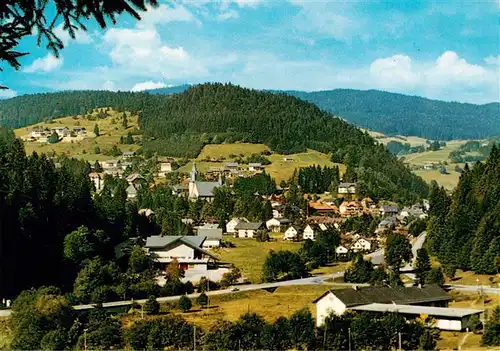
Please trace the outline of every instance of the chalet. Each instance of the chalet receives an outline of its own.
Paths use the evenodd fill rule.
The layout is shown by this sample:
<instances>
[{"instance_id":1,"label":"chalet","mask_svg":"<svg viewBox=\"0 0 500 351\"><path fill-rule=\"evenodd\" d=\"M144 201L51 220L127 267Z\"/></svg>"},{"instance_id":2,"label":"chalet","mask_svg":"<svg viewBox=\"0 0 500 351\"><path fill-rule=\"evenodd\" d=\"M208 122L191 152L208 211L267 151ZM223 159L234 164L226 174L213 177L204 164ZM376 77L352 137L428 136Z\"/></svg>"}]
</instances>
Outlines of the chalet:
<instances>
[{"instance_id":1,"label":"chalet","mask_svg":"<svg viewBox=\"0 0 500 351\"><path fill-rule=\"evenodd\" d=\"M232 218L226 225L226 232L229 233L236 233L237 231L235 228L239 222L244 222L248 223L249 221L245 218Z\"/></svg>"},{"instance_id":2,"label":"chalet","mask_svg":"<svg viewBox=\"0 0 500 351\"><path fill-rule=\"evenodd\" d=\"M423 287L399 287L395 288L383 286L376 287L356 288L358 287L328 291L315 300L317 314L317 326L321 326L324 322L325 318L332 313L338 315L342 315L346 310L351 310L355 307L377 303L384 304L407 305L429 306L438 307L447 307L452 297L437 285L427 285Z\"/></svg>"},{"instance_id":3,"label":"chalet","mask_svg":"<svg viewBox=\"0 0 500 351\"><path fill-rule=\"evenodd\" d=\"M393 215L397 215L399 212L399 210L397 206L395 205L382 205L380 209L380 214L383 216Z\"/></svg>"},{"instance_id":4,"label":"chalet","mask_svg":"<svg viewBox=\"0 0 500 351\"><path fill-rule=\"evenodd\" d=\"M273 218L267 221L266 222L266 226L268 230L275 232L279 232L284 228L282 227L289 225L291 221L285 218Z\"/></svg>"},{"instance_id":5,"label":"chalet","mask_svg":"<svg viewBox=\"0 0 500 351\"><path fill-rule=\"evenodd\" d=\"M369 240L362 238L360 238L355 241L355 243L351 246L351 250L355 252L362 252L371 251L372 244L371 243Z\"/></svg>"},{"instance_id":6,"label":"chalet","mask_svg":"<svg viewBox=\"0 0 500 351\"><path fill-rule=\"evenodd\" d=\"M394 216L389 216L391 217L386 217L378 224L376 232L381 232L387 230L391 230L395 228L397 224L397 218Z\"/></svg>"},{"instance_id":7,"label":"chalet","mask_svg":"<svg viewBox=\"0 0 500 351\"><path fill-rule=\"evenodd\" d=\"M66 127L54 127L50 129L51 133L57 133L59 137L64 137L68 135L69 133L69 129Z\"/></svg>"},{"instance_id":8,"label":"chalet","mask_svg":"<svg viewBox=\"0 0 500 351\"><path fill-rule=\"evenodd\" d=\"M318 215L331 215L335 214L339 212L339 209L334 205L329 205L325 203L321 202L317 202L311 201L309 203L309 210L311 213L315 213Z\"/></svg>"},{"instance_id":9,"label":"chalet","mask_svg":"<svg viewBox=\"0 0 500 351\"><path fill-rule=\"evenodd\" d=\"M292 225L285 231L284 236L284 240L297 240L299 237L300 232L301 234L301 229L297 226Z\"/></svg>"},{"instance_id":10,"label":"chalet","mask_svg":"<svg viewBox=\"0 0 500 351\"><path fill-rule=\"evenodd\" d=\"M193 164L189 186L189 191L188 195L189 199L194 200L200 199L210 201L212 201L214 197L214 193L213 192L215 188L222 186L222 179L219 174L219 181L217 182L197 181L197 171L195 163Z\"/></svg>"},{"instance_id":11,"label":"chalet","mask_svg":"<svg viewBox=\"0 0 500 351\"><path fill-rule=\"evenodd\" d=\"M305 240L309 239L314 241L317 233L320 229L317 225L313 224L308 224L304 229L302 237L304 241Z\"/></svg>"},{"instance_id":12,"label":"chalet","mask_svg":"<svg viewBox=\"0 0 500 351\"><path fill-rule=\"evenodd\" d=\"M102 174L95 172L91 172L89 175L89 177L92 182L93 183L96 190L96 192L100 192L103 189L104 185L104 179L102 175Z\"/></svg>"},{"instance_id":13,"label":"chalet","mask_svg":"<svg viewBox=\"0 0 500 351\"><path fill-rule=\"evenodd\" d=\"M263 167L261 163L249 163L248 166L249 171L254 172L258 172L262 171Z\"/></svg>"},{"instance_id":14,"label":"chalet","mask_svg":"<svg viewBox=\"0 0 500 351\"><path fill-rule=\"evenodd\" d=\"M423 219L427 217L427 215L420 206L413 206L411 207L404 207L401 211L398 216L400 219L404 219L409 217L413 217L421 219Z\"/></svg>"},{"instance_id":15,"label":"chalet","mask_svg":"<svg viewBox=\"0 0 500 351\"><path fill-rule=\"evenodd\" d=\"M344 201L339 207L339 211L341 215L341 216L348 217L355 216L361 214L362 214L363 210L361 205L358 202L354 201Z\"/></svg>"},{"instance_id":16,"label":"chalet","mask_svg":"<svg viewBox=\"0 0 500 351\"><path fill-rule=\"evenodd\" d=\"M217 227L219 225L209 224L204 225L197 228L197 235L202 237L206 237L206 239L201 246L205 249L216 248L220 247L222 239L222 229Z\"/></svg>"},{"instance_id":17,"label":"chalet","mask_svg":"<svg viewBox=\"0 0 500 351\"><path fill-rule=\"evenodd\" d=\"M34 127L31 132L30 135L32 138L37 139L41 137L45 137L47 134L46 130L41 127Z\"/></svg>"},{"instance_id":18,"label":"chalet","mask_svg":"<svg viewBox=\"0 0 500 351\"><path fill-rule=\"evenodd\" d=\"M173 172L172 171L172 164L169 162L160 162L159 165L158 177L161 178L165 178L167 173Z\"/></svg>"},{"instance_id":19,"label":"chalet","mask_svg":"<svg viewBox=\"0 0 500 351\"><path fill-rule=\"evenodd\" d=\"M133 158L136 154L134 151L129 151L131 152L123 152L122 154L122 158L125 159Z\"/></svg>"},{"instance_id":20,"label":"chalet","mask_svg":"<svg viewBox=\"0 0 500 351\"><path fill-rule=\"evenodd\" d=\"M333 226L337 229L339 229L341 223L345 222L346 218L336 218L324 216L311 216L306 219L310 223L317 224L322 231L326 230L329 226Z\"/></svg>"},{"instance_id":21,"label":"chalet","mask_svg":"<svg viewBox=\"0 0 500 351\"><path fill-rule=\"evenodd\" d=\"M338 256L348 255L349 251L345 246L340 245L336 247L335 252Z\"/></svg>"},{"instance_id":22,"label":"chalet","mask_svg":"<svg viewBox=\"0 0 500 351\"><path fill-rule=\"evenodd\" d=\"M264 228L264 224L261 222L239 222L235 227L236 232L235 236L241 238L253 238L256 232L259 230Z\"/></svg>"},{"instance_id":23,"label":"chalet","mask_svg":"<svg viewBox=\"0 0 500 351\"><path fill-rule=\"evenodd\" d=\"M338 187L338 191L337 191L339 196L337 197L343 197L343 196L356 194L356 183L353 183L341 182Z\"/></svg>"},{"instance_id":24,"label":"chalet","mask_svg":"<svg viewBox=\"0 0 500 351\"><path fill-rule=\"evenodd\" d=\"M146 238L146 243L145 247L148 253L155 254L155 260L161 269L165 269L174 259L178 261L180 268L185 271L193 269L207 271L210 265L214 265L219 258L202 248L206 237L199 236L151 236Z\"/></svg>"}]
</instances>

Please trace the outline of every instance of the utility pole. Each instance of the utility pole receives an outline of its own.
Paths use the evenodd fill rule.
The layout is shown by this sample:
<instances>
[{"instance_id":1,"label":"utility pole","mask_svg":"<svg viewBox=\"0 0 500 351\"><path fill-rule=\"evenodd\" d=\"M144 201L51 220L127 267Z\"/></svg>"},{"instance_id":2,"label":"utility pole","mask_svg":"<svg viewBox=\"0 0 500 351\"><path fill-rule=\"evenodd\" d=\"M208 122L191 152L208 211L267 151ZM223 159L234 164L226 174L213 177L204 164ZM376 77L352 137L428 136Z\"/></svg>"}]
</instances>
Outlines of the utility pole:
<instances>
[{"instance_id":1,"label":"utility pole","mask_svg":"<svg viewBox=\"0 0 500 351\"><path fill-rule=\"evenodd\" d=\"M402 351L402 337L401 332L398 332L399 349L401 351Z\"/></svg>"},{"instance_id":2,"label":"utility pole","mask_svg":"<svg viewBox=\"0 0 500 351\"><path fill-rule=\"evenodd\" d=\"M325 326L323 340L323 349L326 349L326 341L327 329L327 325L325 322Z\"/></svg>"},{"instance_id":3,"label":"utility pole","mask_svg":"<svg viewBox=\"0 0 500 351\"><path fill-rule=\"evenodd\" d=\"M88 328L84 329L84 351L88 350L87 349L87 345L86 334L88 329L86 329Z\"/></svg>"},{"instance_id":4,"label":"utility pole","mask_svg":"<svg viewBox=\"0 0 500 351\"><path fill-rule=\"evenodd\" d=\"M193 328L193 350L196 351L196 324Z\"/></svg>"},{"instance_id":5,"label":"utility pole","mask_svg":"<svg viewBox=\"0 0 500 351\"><path fill-rule=\"evenodd\" d=\"M351 330L352 329L348 328L348 337L349 351L351 351Z\"/></svg>"}]
</instances>

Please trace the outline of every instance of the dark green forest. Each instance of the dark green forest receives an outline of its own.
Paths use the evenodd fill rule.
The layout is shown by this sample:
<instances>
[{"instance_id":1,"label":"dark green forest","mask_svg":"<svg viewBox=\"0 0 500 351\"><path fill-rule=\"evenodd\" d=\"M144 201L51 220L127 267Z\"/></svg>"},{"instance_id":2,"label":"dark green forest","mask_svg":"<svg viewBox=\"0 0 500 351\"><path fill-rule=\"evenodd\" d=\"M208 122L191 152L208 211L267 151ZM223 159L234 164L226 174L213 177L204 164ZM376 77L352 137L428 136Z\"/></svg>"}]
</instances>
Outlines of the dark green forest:
<instances>
[{"instance_id":1,"label":"dark green forest","mask_svg":"<svg viewBox=\"0 0 500 351\"><path fill-rule=\"evenodd\" d=\"M429 237L429 248L433 254L437 255L440 261L445 264L453 267L485 274L498 274L500 266L500 152L497 146L493 146L489 157L485 163L477 162L470 170L467 165L462 172L458 186L450 197L443 188L433 183L429 198L431 207L428 227Z\"/></svg>"},{"instance_id":2,"label":"dark green forest","mask_svg":"<svg viewBox=\"0 0 500 351\"><path fill-rule=\"evenodd\" d=\"M464 103L438 101L419 97L374 90L365 91L346 89L338 89L327 91L313 92L309 93L296 91L291 91L287 93L313 103L319 107L356 125L387 134L396 134L410 136L418 136L435 140L470 139L478 139L500 135L500 103L494 103L479 105Z\"/></svg>"}]
</instances>

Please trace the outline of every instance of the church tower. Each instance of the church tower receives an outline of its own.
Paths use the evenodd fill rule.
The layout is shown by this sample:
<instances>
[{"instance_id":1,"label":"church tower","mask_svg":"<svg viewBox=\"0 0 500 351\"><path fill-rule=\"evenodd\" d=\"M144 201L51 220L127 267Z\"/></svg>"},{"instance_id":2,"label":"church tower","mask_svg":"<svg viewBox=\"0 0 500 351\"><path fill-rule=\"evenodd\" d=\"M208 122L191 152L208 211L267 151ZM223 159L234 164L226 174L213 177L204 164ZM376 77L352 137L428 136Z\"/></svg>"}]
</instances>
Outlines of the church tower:
<instances>
[{"instance_id":1,"label":"church tower","mask_svg":"<svg viewBox=\"0 0 500 351\"><path fill-rule=\"evenodd\" d=\"M197 177L197 171L196 166L194 161L193 164L191 172L191 176L190 180L191 182L195 182Z\"/></svg>"}]
</instances>

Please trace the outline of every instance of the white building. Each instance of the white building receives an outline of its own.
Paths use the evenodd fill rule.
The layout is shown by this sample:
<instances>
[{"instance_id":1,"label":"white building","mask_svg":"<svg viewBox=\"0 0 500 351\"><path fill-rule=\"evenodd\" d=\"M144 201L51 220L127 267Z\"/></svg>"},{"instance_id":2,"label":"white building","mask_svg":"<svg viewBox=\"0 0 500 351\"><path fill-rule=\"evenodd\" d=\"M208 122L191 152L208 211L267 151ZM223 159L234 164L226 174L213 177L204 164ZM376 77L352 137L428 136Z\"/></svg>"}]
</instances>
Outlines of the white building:
<instances>
[{"instance_id":1,"label":"white building","mask_svg":"<svg viewBox=\"0 0 500 351\"><path fill-rule=\"evenodd\" d=\"M301 237L305 240L309 239L314 241L316 237L317 232L319 228L318 227L314 225L308 224L305 228L303 232L303 237Z\"/></svg>"},{"instance_id":2,"label":"white building","mask_svg":"<svg viewBox=\"0 0 500 351\"><path fill-rule=\"evenodd\" d=\"M223 234L221 228L218 228L218 225L214 224L206 224L197 228L197 235L201 237L206 237L206 239L201 246L205 249L216 248L220 247L222 239Z\"/></svg>"},{"instance_id":3,"label":"white building","mask_svg":"<svg viewBox=\"0 0 500 351\"><path fill-rule=\"evenodd\" d=\"M265 228L262 222L240 222L235 226L236 233L235 235L240 238L253 238L257 230Z\"/></svg>"},{"instance_id":4,"label":"white building","mask_svg":"<svg viewBox=\"0 0 500 351\"><path fill-rule=\"evenodd\" d=\"M393 288L384 286L376 287L356 288L358 287L334 290L329 290L312 302L316 304L317 326L321 326L328 315L332 314L341 315L347 310L351 310L355 307L373 304L373 303L382 304L411 305L439 307L447 307L452 297L437 285L429 285L422 287L413 287Z\"/></svg>"},{"instance_id":5,"label":"white building","mask_svg":"<svg viewBox=\"0 0 500 351\"><path fill-rule=\"evenodd\" d=\"M148 253L154 253L156 256L156 261L162 269L166 269L169 263L176 259L179 263L179 267L185 271L192 270L207 271L210 264L215 264L218 259L216 256L203 249L203 244L207 237L195 236L151 236L146 238L146 243L145 247Z\"/></svg>"},{"instance_id":6,"label":"white building","mask_svg":"<svg viewBox=\"0 0 500 351\"><path fill-rule=\"evenodd\" d=\"M162 162L160 163L159 164L159 168L158 177L161 178L165 178L167 173L173 172L172 171L172 166L170 162Z\"/></svg>"},{"instance_id":7,"label":"white building","mask_svg":"<svg viewBox=\"0 0 500 351\"><path fill-rule=\"evenodd\" d=\"M226 232L229 233L233 233L233 234L237 232L235 228L239 222L250 222L245 218L232 218L226 225Z\"/></svg>"},{"instance_id":8,"label":"white building","mask_svg":"<svg viewBox=\"0 0 500 351\"><path fill-rule=\"evenodd\" d=\"M285 231L284 236L284 240L294 240L298 239L299 231L300 233L300 228L296 226L291 226Z\"/></svg>"},{"instance_id":9,"label":"white building","mask_svg":"<svg viewBox=\"0 0 500 351\"><path fill-rule=\"evenodd\" d=\"M197 175L198 175L195 163L193 164L189 186L189 191L188 195L189 199L194 200L200 199L210 201L212 201L214 197L214 189L218 187L222 186L222 179L219 174L219 181L215 182L197 181Z\"/></svg>"},{"instance_id":10,"label":"white building","mask_svg":"<svg viewBox=\"0 0 500 351\"><path fill-rule=\"evenodd\" d=\"M341 245L336 247L335 251L337 255L344 255L348 254L349 250L345 247Z\"/></svg>"},{"instance_id":11,"label":"white building","mask_svg":"<svg viewBox=\"0 0 500 351\"><path fill-rule=\"evenodd\" d=\"M338 194L355 194L356 192L356 183L345 183L343 182L339 184L338 189Z\"/></svg>"},{"instance_id":12,"label":"white building","mask_svg":"<svg viewBox=\"0 0 500 351\"><path fill-rule=\"evenodd\" d=\"M288 225L290 222L290 220L283 218L273 218L267 221L266 222L266 226L268 230L275 232L280 232L284 226Z\"/></svg>"},{"instance_id":13,"label":"white building","mask_svg":"<svg viewBox=\"0 0 500 351\"><path fill-rule=\"evenodd\" d=\"M248 168L249 166L249 171L256 172L258 172L262 170L263 168L261 163L249 163Z\"/></svg>"},{"instance_id":14,"label":"white building","mask_svg":"<svg viewBox=\"0 0 500 351\"><path fill-rule=\"evenodd\" d=\"M91 181L92 181L96 190L96 192L100 192L103 189L104 185L104 180L102 175L96 172L93 172L89 174L89 177Z\"/></svg>"},{"instance_id":15,"label":"white building","mask_svg":"<svg viewBox=\"0 0 500 351\"><path fill-rule=\"evenodd\" d=\"M353 244L351 248L354 252L365 251L371 251L371 242L363 238L360 238Z\"/></svg>"}]
</instances>

